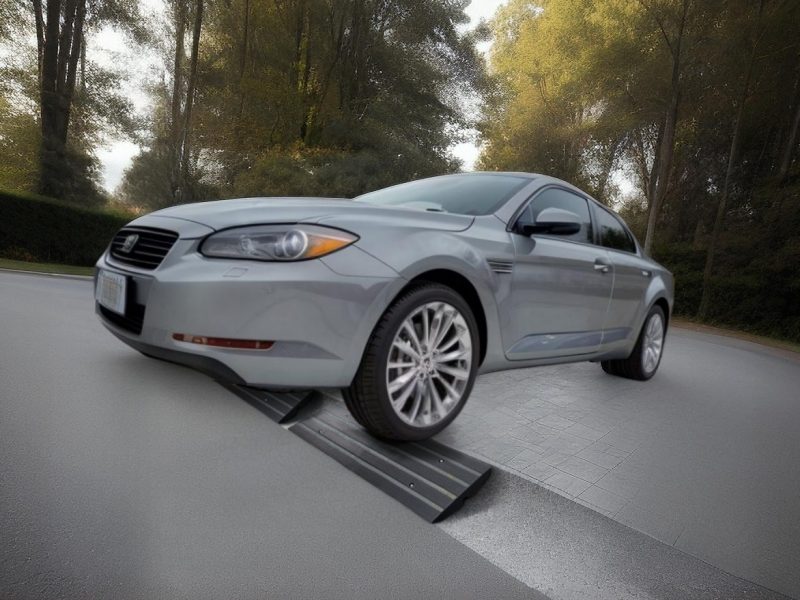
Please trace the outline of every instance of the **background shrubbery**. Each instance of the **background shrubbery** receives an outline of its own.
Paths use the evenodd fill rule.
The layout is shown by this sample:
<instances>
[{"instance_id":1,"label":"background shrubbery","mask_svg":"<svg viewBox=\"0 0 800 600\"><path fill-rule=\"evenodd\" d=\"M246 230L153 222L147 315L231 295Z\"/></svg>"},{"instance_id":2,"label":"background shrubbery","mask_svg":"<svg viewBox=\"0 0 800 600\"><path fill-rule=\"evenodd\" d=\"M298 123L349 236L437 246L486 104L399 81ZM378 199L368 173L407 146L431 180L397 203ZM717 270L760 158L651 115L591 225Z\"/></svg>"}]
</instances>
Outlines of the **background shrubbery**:
<instances>
[{"instance_id":1,"label":"background shrubbery","mask_svg":"<svg viewBox=\"0 0 800 600\"><path fill-rule=\"evenodd\" d=\"M777 189L768 185L755 188L745 208L738 210L729 217L726 230L720 237L716 265L709 283L710 303L704 321L788 340L800 342L800 180ZM652 250L653 257L670 269L675 277L675 314L696 318L701 301L706 251L703 233L692 223L687 227L673 221L666 215L659 223L662 232ZM623 214L636 233L641 236L645 228L646 213L634 210L623 210Z\"/></svg>"},{"instance_id":2,"label":"background shrubbery","mask_svg":"<svg viewBox=\"0 0 800 600\"><path fill-rule=\"evenodd\" d=\"M130 214L105 210L92 210L35 196L9 193L0 191L0 257L19 260L87 266L93 265L109 243L115 232L133 218Z\"/></svg>"}]
</instances>

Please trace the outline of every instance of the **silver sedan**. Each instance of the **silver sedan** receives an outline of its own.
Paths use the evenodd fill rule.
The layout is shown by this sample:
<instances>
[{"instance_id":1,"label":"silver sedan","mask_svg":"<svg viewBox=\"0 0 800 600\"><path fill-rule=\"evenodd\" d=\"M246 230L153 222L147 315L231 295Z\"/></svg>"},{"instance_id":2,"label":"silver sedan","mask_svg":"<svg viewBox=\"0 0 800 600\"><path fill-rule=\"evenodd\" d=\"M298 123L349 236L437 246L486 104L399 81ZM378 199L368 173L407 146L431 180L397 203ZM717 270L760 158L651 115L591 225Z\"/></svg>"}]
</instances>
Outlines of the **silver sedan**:
<instances>
[{"instance_id":1,"label":"silver sedan","mask_svg":"<svg viewBox=\"0 0 800 600\"><path fill-rule=\"evenodd\" d=\"M659 366L673 301L673 278L666 269L646 256L623 220L571 184L546 176L521 173L468 173L419 180L376 191L351 200L312 198L257 198L207 202L173 207L140 217L119 231L97 264L95 306L103 324L122 341L145 354L194 367L230 382L274 389L341 388L353 417L376 436L413 441L434 435L454 419L465 404L477 373L574 361L599 361L606 373L641 380L652 378Z\"/></svg>"}]
</instances>

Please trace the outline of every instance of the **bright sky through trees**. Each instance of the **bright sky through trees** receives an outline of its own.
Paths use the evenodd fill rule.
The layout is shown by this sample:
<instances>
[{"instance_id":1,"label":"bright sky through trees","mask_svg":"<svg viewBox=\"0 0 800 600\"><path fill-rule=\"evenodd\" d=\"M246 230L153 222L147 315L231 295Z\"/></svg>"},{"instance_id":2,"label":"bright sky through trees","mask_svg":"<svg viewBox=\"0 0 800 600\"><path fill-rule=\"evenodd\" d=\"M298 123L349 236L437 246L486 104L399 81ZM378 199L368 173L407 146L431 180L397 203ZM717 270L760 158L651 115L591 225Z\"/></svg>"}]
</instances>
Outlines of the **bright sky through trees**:
<instances>
[{"instance_id":1,"label":"bright sky through trees","mask_svg":"<svg viewBox=\"0 0 800 600\"><path fill-rule=\"evenodd\" d=\"M151 53L130 55L124 37L117 31L109 27L100 32L93 41L96 45L94 52L98 61L108 64L120 60L125 60L130 68L131 77L124 87L138 111L145 111L150 106L150 99L141 88L143 81L158 65L158 57ZM130 165L131 159L139 152L139 146L127 139L110 139L96 153L102 165L102 185L111 193L121 182L124 170ZM490 20L497 8L506 0L473 0L465 12L470 18L470 26L477 24L481 19ZM475 141L456 144L451 148L455 157L463 161L464 170L472 170L481 150ZM145 12L164 11L164 6L162 0L142 0ZM481 47L484 51L490 45L484 42Z\"/></svg>"}]
</instances>

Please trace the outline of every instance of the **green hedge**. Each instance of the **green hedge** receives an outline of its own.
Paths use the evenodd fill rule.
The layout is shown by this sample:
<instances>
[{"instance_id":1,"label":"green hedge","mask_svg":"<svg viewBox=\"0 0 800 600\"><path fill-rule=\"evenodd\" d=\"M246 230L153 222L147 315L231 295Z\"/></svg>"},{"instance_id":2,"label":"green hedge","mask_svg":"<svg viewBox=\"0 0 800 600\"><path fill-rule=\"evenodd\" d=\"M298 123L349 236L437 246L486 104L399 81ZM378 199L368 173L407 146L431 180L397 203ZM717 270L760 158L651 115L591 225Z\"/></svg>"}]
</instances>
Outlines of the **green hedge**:
<instances>
[{"instance_id":1,"label":"green hedge","mask_svg":"<svg viewBox=\"0 0 800 600\"><path fill-rule=\"evenodd\" d=\"M0 191L0 257L19 260L88 266L93 265L104 250L117 230L131 220L133 216L83 208L40 197L4 192Z\"/></svg>"},{"instance_id":2,"label":"green hedge","mask_svg":"<svg viewBox=\"0 0 800 600\"><path fill-rule=\"evenodd\" d=\"M763 249L759 254L750 249L743 250L730 244L720 249L714 275L710 283L711 303L705 322L800 343L800 251L793 255L787 251ZM675 278L675 314L695 318L701 300L705 250L694 248L690 243L676 243L655 247L654 257L672 271Z\"/></svg>"}]
</instances>

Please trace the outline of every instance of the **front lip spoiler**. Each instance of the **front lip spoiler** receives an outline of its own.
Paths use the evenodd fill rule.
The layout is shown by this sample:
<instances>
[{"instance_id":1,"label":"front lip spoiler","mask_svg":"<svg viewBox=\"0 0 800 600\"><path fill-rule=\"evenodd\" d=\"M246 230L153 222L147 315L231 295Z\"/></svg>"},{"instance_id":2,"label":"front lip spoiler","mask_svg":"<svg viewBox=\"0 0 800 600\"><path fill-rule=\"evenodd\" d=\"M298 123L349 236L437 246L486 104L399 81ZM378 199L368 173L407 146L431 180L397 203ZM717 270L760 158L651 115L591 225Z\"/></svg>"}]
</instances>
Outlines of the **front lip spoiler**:
<instances>
[{"instance_id":1,"label":"front lip spoiler","mask_svg":"<svg viewBox=\"0 0 800 600\"><path fill-rule=\"evenodd\" d=\"M207 375L217 380L238 385L246 385L245 381L230 368L218 360L213 358L164 348L134 340L120 334L111 327L107 326L109 331L126 344L150 357L191 368ZM104 325L106 322L101 319Z\"/></svg>"}]
</instances>

